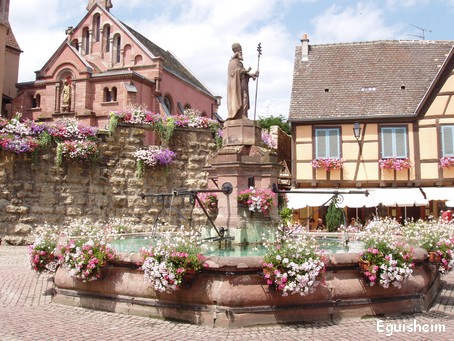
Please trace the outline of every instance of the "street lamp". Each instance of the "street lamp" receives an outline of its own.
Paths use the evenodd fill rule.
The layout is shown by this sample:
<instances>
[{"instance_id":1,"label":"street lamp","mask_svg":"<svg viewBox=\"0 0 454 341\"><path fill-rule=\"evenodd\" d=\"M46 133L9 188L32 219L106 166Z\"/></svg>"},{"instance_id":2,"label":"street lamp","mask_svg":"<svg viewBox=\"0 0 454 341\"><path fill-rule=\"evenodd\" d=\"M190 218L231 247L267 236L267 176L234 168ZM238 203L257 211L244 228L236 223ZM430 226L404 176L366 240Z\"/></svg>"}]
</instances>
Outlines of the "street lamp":
<instances>
[{"instance_id":1,"label":"street lamp","mask_svg":"<svg viewBox=\"0 0 454 341\"><path fill-rule=\"evenodd\" d=\"M361 134L361 127L359 122L355 122L354 125L353 129L354 137L355 137L358 142Z\"/></svg>"}]
</instances>

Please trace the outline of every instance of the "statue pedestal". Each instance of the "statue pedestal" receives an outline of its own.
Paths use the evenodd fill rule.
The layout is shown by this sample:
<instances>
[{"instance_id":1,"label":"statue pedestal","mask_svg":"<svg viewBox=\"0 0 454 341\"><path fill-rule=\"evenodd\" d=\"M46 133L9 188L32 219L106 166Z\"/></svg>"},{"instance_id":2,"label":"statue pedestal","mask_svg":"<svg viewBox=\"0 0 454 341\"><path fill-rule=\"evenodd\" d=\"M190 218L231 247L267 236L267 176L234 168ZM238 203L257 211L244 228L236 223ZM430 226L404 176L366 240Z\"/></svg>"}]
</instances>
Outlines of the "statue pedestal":
<instances>
[{"instance_id":1,"label":"statue pedestal","mask_svg":"<svg viewBox=\"0 0 454 341\"><path fill-rule=\"evenodd\" d=\"M219 186L227 182L232 183L233 189L231 195L218 195L218 213L215 223L218 228L223 227L228 229L226 235L235 237L234 243L251 243L260 242L260 228L271 230L278 225L277 195L275 199L277 205L273 207L268 215L264 216L263 213L255 212L251 216L249 211L237 203L238 194L252 185L257 189L271 189L273 184L277 183L279 172L282 167L278 162L277 154L272 150L262 147L261 136L261 129L253 121L246 119L226 121L223 133L224 145L212 159L208 170L210 178L216 179Z\"/></svg>"},{"instance_id":2,"label":"statue pedestal","mask_svg":"<svg viewBox=\"0 0 454 341\"><path fill-rule=\"evenodd\" d=\"M261 128L254 123L256 122L245 118L242 119L232 120L228 120L224 123L223 138L223 146L253 145L259 146L262 144L261 139Z\"/></svg>"}]
</instances>

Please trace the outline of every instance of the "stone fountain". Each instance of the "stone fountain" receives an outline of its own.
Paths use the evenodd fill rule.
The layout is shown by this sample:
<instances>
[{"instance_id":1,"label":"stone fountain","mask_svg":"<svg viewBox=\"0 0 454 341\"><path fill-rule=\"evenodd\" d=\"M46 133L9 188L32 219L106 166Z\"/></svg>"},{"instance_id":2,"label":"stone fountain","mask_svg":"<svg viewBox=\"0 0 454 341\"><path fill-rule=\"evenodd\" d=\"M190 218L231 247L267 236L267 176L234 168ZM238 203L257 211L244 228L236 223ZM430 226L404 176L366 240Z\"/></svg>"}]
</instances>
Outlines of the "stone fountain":
<instances>
[{"instance_id":1,"label":"stone fountain","mask_svg":"<svg viewBox=\"0 0 454 341\"><path fill-rule=\"evenodd\" d=\"M427 253L419 248L414 255L415 263L414 276L405 282L401 289L395 288L370 287L366 285L358 266L358 254L345 253L327 255L325 281L317 287L314 293L306 296L295 295L284 296L267 285L261 273L261 257L226 257L212 256L207 259L208 267L180 289L172 293L155 292L144 279L143 274L136 265L141 259L138 254L121 254L113 266L105 269L102 280L85 283L72 278L61 266L55 275L56 295L53 302L142 316L176 319L193 323L228 328L262 324L332 320L348 317L359 317L373 315L390 315L419 312L427 309L436 296L440 287L440 278L437 268L427 261ZM248 187L269 188L276 183L280 166L274 153L262 147L260 129L255 122L247 118L248 99L247 80L258 76L257 72L253 73L243 68L241 48L235 43L233 47L234 56L229 66L229 118L224 125L223 147L212 159L207 169L210 175L218 184L231 183L233 188L229 195L219 195L219 212L215 222L217 226L227 228L227 233L238 243L252 243L261 241L261 234L265 229L271 237L277 224L277 207L273 208L268 216L252 213L237 204L237 194ZM207 238L214 235L214 228L208 228L203 232Z\"/></svg>"},{"instance_id":2,"label":"stone fountain","mask_svg":"<svg viewBox=\"0 0 454 341\"><path fill-rule=\"evenodd\" d=\"M227 96L228 118L224 125L223 134L223 146L212 159L208 167L209 177L216 179L218 184L222 184L227 182L233 184L233 192L227 196L220 196L218 204L218 215L215 222L217 226L225 227L229 236L233 237L233 243L254 243L261 242L263 233L269 238L273 238L275 228L278 222L278 216L277 207L273 207L268 216L258 212L251 213L247 208L238 205L237 200L238 193L251 187L259 189L271 188L273 184L277 183L279 172L282 167L278 162L277 154L271 150L264 147L261 137L261 130L256 121L248 119L249 99L249 92L248 83L250 79L256 80L259 71L251 72L251 68L245 69L242 63L242 48L237 42L231 46L234 54L229 64L228 71L228 89ZM209 238L212 234L211 230L205 230L205 235Z\"/></svg>"}]
</instances>

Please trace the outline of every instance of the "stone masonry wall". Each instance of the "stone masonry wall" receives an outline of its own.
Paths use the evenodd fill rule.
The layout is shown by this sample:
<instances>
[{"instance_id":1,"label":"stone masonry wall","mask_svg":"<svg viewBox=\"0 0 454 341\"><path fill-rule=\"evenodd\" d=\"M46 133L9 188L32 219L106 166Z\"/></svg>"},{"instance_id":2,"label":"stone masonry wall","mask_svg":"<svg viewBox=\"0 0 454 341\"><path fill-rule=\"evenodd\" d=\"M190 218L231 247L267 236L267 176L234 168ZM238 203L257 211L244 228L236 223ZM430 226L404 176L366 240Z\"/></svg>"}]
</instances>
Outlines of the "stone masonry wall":
<instances>
[{"instance_id":1,"label":"stone masonry wall","mask_svg":"<svg viewBox=\"0 0 454 341\"><path fill-rule=\"evenodd\" d=\"M94 221L106 221L111 218L122 218L135 224L139 230L150 230L157 214L162 207L161 216L164 220L185 223L185 218L190 217L191 207L188 198L177 197L171 198L163 205L154 197L141 198L142 193L168 193L175 189L193 189L206 188L208 181L207 173L203 169L207 159L216 148L212 132L199 129L176 129L168 147L177 154L177 159L167 168L145 168L142 178L136 178L136 160L132 154L143 146L145 128L140 128L120 125L112 135L100 135L102 141L99 145L101 159L95 163L72 162L64 159L61 168L54 165L55 148L33 160L5 152L0 152L0 213L0 238L6 235L19 237L28 235L35 226L44 222L60 226L75 218L88 218ZM195 209L193 225L203 223L206 219L200 209ZM178 216L174 210L170 210L170 204L180 210L182 214Z\"/></svg>"}]
</instances>

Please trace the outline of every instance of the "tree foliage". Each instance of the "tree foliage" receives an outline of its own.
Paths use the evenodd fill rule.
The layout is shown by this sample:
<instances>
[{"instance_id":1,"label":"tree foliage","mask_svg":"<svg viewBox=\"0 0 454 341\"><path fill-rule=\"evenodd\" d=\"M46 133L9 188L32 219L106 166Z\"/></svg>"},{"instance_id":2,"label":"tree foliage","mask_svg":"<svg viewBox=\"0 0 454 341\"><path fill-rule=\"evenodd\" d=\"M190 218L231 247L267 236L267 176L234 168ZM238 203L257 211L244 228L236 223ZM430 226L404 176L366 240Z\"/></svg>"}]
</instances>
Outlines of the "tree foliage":
<instances>
[{"instance_id":1,"label":"tree foliage","mask_svg":"<svg viewBox=\"0 0 454 341\"><path fill-rule=\"evenodd\" d=\"M336 201L332 200L327 210L326 219L326 225L328 229L329 232L336 232L340 225L345 224L343 211L339 208L336 205Z\"/></svg>"},{"instance_id":2,"label":"tree foliage","mask_svg":"<svg viewBox=\"0 0 454 341\"><path fill-rule=\"evenodd\" d=\"M270 127L275 125L279 126L282 130L288 134L291 134L290 129L290 125L287 121L287 119L282 114L278 116L259 117L259 126L263 129L268 129L268 131Z\"/></svg>"}]
</instances>

